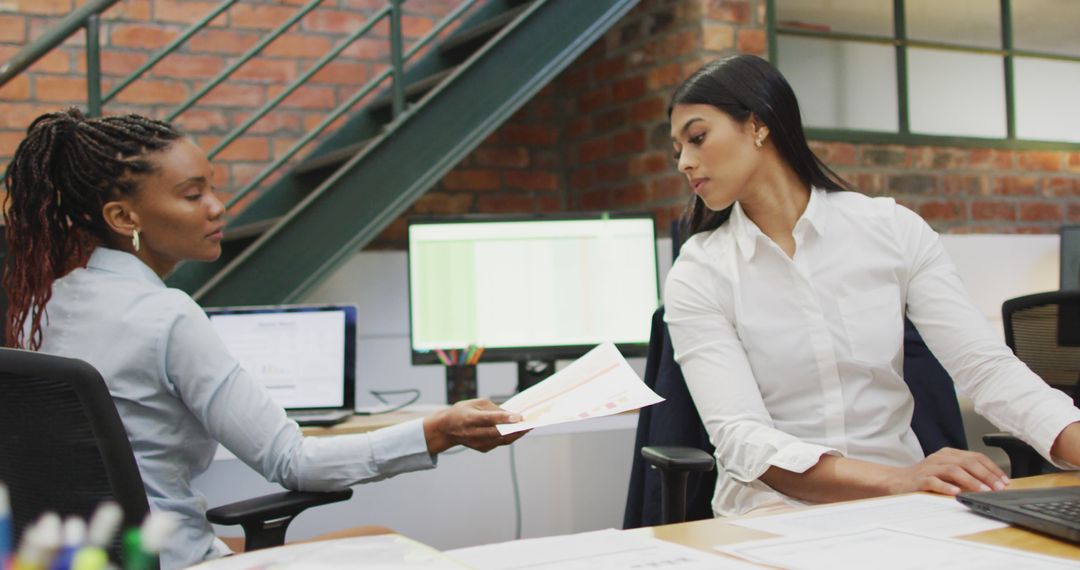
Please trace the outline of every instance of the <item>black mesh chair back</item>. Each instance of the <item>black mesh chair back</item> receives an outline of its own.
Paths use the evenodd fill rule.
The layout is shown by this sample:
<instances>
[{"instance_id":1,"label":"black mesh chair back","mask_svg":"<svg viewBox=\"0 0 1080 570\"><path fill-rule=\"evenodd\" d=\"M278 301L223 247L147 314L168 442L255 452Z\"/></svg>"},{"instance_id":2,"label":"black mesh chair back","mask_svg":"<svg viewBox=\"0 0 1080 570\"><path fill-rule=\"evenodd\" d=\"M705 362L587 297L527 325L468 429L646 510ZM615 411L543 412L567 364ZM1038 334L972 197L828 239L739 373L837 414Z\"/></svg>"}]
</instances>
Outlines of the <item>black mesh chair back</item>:
<instances>
[{"instance_id":1,"label":"black mesh chair back","mask_svg":"<svg viewBox=\"0 0 1080 570\"><path fill-rule=\"evenodd\" d=\"M1080 290L1062 290L1025 296L1005 301L1002 308L1004 328L1006 343L1021 361L1051 386L1069 394L1080 408Z\"/></svg>"},{"instance_id":2,"label":"black mesh chair back","mask_svg":"<svg viewBox=\"0 0 1080 570\"><path fill-rule=\"evenodd\" d=\"M54 511L62 515L77 515L87 520L101 501L111 499L119 503L124 512L124 528L138 524L149 510L143 485L128 438L106 386L99 372L84 361L26 351L0 348L0 479L9 487L16 539L44 511ZM110 556L115 562L120 559L117 539L110 550Z\"/></svg>"}]
</instances>

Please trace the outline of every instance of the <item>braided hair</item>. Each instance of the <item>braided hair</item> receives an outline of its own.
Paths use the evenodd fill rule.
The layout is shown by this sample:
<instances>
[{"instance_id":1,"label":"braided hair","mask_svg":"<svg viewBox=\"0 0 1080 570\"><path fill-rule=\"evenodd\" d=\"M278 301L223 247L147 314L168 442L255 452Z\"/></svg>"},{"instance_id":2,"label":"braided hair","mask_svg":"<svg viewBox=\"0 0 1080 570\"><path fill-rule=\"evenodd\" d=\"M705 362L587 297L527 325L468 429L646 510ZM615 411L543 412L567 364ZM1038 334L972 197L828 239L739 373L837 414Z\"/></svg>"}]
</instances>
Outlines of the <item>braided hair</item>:
<instances>
[{"instance_id":1,"label":"braided hair","mask_svg":"<svg viewBox=\"0 0 1080 570\"><path fill-rule=\"evenodd\" d=\"M42 318L51 295L53 282L74 269L85 265L94 246L108 242L110 231L101 213L104 204L119 197L132 195L137 189L137 177L152 172L156 166L146 155L165 149L184 134L167 123L135 115L87 118L76 107L66 111L43 114L33 121L8 166L4 178L6 192L4 214L8 252L3 280L10 302L6 319L6 346L35 350L40 348L42 337ZM29 319L30 331L23 331Z\"/></svg>"}]
</instances>

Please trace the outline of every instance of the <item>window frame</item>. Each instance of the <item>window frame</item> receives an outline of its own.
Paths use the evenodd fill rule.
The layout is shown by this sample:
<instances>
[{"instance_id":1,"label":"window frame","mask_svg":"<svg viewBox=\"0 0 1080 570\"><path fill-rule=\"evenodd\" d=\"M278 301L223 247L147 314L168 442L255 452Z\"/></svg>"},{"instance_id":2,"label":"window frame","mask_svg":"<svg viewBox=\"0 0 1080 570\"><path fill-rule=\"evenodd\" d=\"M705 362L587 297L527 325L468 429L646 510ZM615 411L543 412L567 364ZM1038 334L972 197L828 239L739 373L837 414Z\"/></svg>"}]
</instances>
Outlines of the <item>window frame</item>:
<instances>
[{"instance_id":1,"label":"window frame","mask_svg":"<svg viewBox=\"0 0 1080 570\"><path fill-rule=\"evenodd\" d=\"M1080 56L1013 49L1011 0L999 0L1001 24L1002 48L998 49L930 41L908 39L906 29L905 0L893 0L893 13L894 23L892 36L785 29L777 25L776 0L766 0L766 26L769 62L778 66L778 35L797 37L849 41L893 46L896 53L898 132L806 127L807 137L814 140L862 143L996 148L1027 150L1080 150L1080 142L1021 139L1016 136L1016 114L1014 60L1016 56L1080 63ZM993 138L923 134L911 132L909 124L907 51L909 47L956 51L970 53L1001 56L1004 66L1004 78L1007 134L1005 138Z\"/></svg>"}]
</instances>

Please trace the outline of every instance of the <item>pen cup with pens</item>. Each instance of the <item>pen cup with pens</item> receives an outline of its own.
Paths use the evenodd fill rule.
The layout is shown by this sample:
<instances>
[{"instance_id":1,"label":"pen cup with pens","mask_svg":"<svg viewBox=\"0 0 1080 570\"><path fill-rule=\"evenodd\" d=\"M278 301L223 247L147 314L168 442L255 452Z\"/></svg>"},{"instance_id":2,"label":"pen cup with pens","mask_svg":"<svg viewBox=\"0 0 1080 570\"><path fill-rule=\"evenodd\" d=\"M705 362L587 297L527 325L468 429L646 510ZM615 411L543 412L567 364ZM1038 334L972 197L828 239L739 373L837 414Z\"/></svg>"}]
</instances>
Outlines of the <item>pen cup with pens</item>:
<instances>
[{"instance_id":1,"label":"pen cup with pens","mask_svg":"<svg viewBox=\"0 0 1080 570\"><path fill-rule=\"evenodd\" d=\"M485 348L472 345L465 349L436 349L436 354L445 367L446 371L447 403L451 405L459 401L477 398L477 364Z\"/></svg>"}]
</instances>

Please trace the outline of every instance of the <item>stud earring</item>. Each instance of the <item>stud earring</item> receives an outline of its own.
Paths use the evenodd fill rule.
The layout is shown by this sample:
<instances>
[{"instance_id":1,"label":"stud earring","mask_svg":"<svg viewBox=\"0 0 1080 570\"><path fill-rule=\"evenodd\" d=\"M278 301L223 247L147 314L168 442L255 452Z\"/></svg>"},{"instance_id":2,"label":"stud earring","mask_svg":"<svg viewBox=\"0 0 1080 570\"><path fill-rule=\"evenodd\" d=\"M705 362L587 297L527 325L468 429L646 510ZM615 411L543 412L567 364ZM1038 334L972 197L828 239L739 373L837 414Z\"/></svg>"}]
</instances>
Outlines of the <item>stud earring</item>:
<instances>
[{"instance_id":1,"label":"stud earring","mask_svg":"<svg viewBox=\"0 0 1080 570\"><path fill-rule=\"evenodd\" d=\"M140 249L140 238L138 229L133 229L132 240L132 244L135 251L138 252Z\"/></svg>"},{"instance_id":2,"label":"stud earring","mask_svg":"<svg viewBox=\"0 0 1080 570\"><path fill-rule=\"evenodd\" d=\"M762 148L763 146L763 138L758 138L759 139L756 139L754 145L758 148Z\"/></svg>"}]
</instances>

